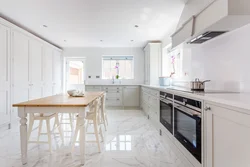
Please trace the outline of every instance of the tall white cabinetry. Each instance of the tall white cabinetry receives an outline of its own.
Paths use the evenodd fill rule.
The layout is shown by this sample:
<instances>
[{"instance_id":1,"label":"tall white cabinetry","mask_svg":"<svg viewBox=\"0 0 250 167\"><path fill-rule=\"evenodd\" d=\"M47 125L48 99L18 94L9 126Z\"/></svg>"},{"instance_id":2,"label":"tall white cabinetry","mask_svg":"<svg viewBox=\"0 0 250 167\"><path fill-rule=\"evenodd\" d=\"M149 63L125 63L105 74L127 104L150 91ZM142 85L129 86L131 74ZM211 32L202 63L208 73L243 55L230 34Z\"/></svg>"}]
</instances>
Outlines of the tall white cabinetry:
<instances>
[{"instance_id":1,"label":"tall white cabinetry","mask_svg":"<svg viewBox=\"0 0 250 167\"><path fill-rule=\"evenodd\" d=\"M0 24L0 125L10 124L10 113L11 115L10 108L10 30L9 28L5 26Z\"/></svg>"},{"instance_id":2,"label":"tall white cabinetry","mask_svg":"<svg viewBox=\"0 0 250 167\"><path fill-rule=\"evenodd\" d=\"M29 100L29 40L28 36L27 36L20 32L16 30L12 31L12 95L13 103L18 103L20 102Z\"/></svg>"},{"instance_id":3,"label":"tall white cabinetry","mask_svg":"<svg viewBox=\"0 0 250 167\"><path fill-rule=\"evenodd\" d=\"M0 127L5 124L10 124L12 119L17 118L17 114L16 109L12 108L12 104L43 97L61 93L62 91L62 63L61 50L41 39L20 28L5 20L0 18Z\"/></svg>"},{"instance_id":4,"label":"tall white cabinetry","mask_svg":"<svg viewBox=\"0 0 250 167\"><path fill-rule=\"evenodd\" d=\"M50 96L52 96L53 92L53 83L52 85L53 79L53 50L47 46L44 47L43 62L43 97Z\"/></svg>"},{"instance_id":5,"label":"tall white cabinetry","mask_svg":"<svg viewBox=\"0 0 250 167\"><path fill-rule=\"evenodd\" d=\"M145 59L145 66L144 64L145 71L145 84L148 85L158 85L159 81L159 77L161 76L161 62L162 48L162 44L160 43L148 43L144 49Z\"/></svg>"},{"instance_id":6,"label":"tall white cabinetry","mask_svg":"<svg viewBox=\"0 0 250 167\"><path fill-rule=\"evenodd\" d=\"M42 95L42 63L43 45L38 41L33 39L29 41L29 99L36 99L41 97Z\"/></svg>"},{"instance_id":7,"label":"tall white cabinetry","mask_svg":"<svg viewBox=\"0 0 250 167\"><path fill-rule=\"evenodd\" d=\"M53 88L52 93L53 95L60 94L62 91L62 59L61 52L57 50L54 50L53 53Z\"/></svg>"}]
</instances>

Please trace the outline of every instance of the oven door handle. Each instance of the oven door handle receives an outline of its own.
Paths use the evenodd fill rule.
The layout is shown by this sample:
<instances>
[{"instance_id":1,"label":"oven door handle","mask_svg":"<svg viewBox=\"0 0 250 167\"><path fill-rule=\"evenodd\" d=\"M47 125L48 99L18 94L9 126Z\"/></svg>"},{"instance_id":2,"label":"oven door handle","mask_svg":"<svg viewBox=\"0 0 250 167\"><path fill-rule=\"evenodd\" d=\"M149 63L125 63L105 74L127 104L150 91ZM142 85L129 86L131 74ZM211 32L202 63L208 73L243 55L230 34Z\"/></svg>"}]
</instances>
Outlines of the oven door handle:
<instances>
[{"instance_id":1,"label":"oven door handle","mask_svg":"<svg viewBox=\"0 0 250 167\"><path fill-rule=\"evenodd\" d=\"M174 107L189 115L194 117L198 117L201 118L201 113L194 111L185 107L178 105L174 105ZM183 109L185 108L185 110Z\"/></svg>"},{"instance_id":2,"label":"oven door handle","mask_svg":"<svg viewBox=\"0 0 250 167\"><path fill-rule=\"evenodd\" d=\"M163 99L161 99L159 100L168 105L172 105L173 107L173 102L169 101L171 100Z\"/></svg>"}]
</instances>

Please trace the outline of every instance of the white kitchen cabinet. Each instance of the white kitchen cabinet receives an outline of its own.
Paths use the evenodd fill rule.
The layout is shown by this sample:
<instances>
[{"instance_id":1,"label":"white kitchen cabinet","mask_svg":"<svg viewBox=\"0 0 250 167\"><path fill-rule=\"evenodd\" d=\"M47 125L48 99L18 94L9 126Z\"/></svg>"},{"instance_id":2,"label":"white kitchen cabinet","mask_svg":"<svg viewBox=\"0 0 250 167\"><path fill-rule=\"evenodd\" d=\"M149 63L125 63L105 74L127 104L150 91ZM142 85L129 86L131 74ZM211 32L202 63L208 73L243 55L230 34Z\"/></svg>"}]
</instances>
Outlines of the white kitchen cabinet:
<instances>
[{"instance_id":1,"label":"white kitchen cabinet","mask_svg":"<svg viewBox=\"0 0 250 167\"><path fill-rule=\"evenodd\" d=\"M12 74L13 79L12 80L12 85L13 93L12 95L13 103L17 103L29 100L29 37L18 31L14 30L12 33L12 62L13 60L12 67Z\"/></svg>"},{"instance_id":2,"label":"white kitchen cabinet","mask_svg":"<svg viewBox=\"0 0 250 167\"><path fill-rule=\"evenodd\" d=\"M144 48L145 60L145 66L144 64L145 72L145 84L148 85L158 85L159 81L159 77L161 76L161 61L162 47L161 43L150 43Z\"/></svg>"},{"instance_id":3,"label":"white kitchen cabinet","mask_svg":"<svg viewBox=\"0 0 250 167\"><path fill-rule=\"evenodd\" d=\"M53 53L53 95L59 94L62 93L62 61L61 52L57 50L54 50Z\"/></svg>"},{"instance_id":4,"label":"white kitchen cabinet","mask_svg":"<svg viewBox=\"0 0 250 167\"><path fill-rule=\"evenodd\" d=\"M5 124L10 124L10 114L11 116L10 107L10 53L10 28L0 24L0 126L7 125Z\"/></svg>"},{"instance_id":5,"label":"white kitchen cabinet","mask_svg":"<svg viewBox=\"0 0 250 167\"><path fill-rule=\"evenodd\" d=\"M139 105L139 87L137 86L127 86L123 87L123 105L126 107L138 107Z\"/></svg>"},{"instance_id":6,"label":"white kitchen cabinet","mask_svg":"<svg viewBox=\"0 0 250 167\"><path fill-rule=\"evenodd\" d=\"M250 167L250 143L249 145L250 137L250 114L246 114L239 111L233 110L226 107L221 107L214 104L210 104L209 102L205 104L205 106L205 133L205 167Z\"/></svg>"},{"instance_id":7,"label":"white kitchen cabinet","mask_svg":"<svg viewBox=\"0 0 250 167\"><path fill-rule=\"evenodd\" d=\"M29 42L29 100L40 98L42 97L42 57L43 47L42 43L36 40L32 39Z\"/></svg>"},{"instance_id":8,"label":"white kitchen cabinet","mask_svg":"<svg viewBox=\"0 0 250 167\"><path fill-rule=\"evenodd\" d=\"M142 87L141 90L142 93L141 94L142 96L140 97L142 102L142 110L155 127L158 128L160 123L160 98L159 100L160 94L158 90L149 89L149 88Z\"/></svg>"},{"instance_id":9,"label":"white kitchen cabinet","mask_svg":"<svg viewBox=\"0 0 250 167\"><path fill-rule=\"evenodd\" d=\"M122 106L123 104L122 91L122 87L118 86L104 86L103 89L104 92L105 90L106 94L106 105L109 106Z\"/></svg>"},{"instance_id":10,"label":"white kitchen cabinet","mask_svg":"<svg viewBox=\"0 0 250 167\"><path fill-rule=\"evenodd\" d=\"M53 92L53 61L53 51L50 47L46 46L44 46L43 51L43 97L50 96L52 96Z\"/></svg>"},{"instance_id":11,"label":"white kitchen cabinet","mask_svg":"<svg viewBox=\"0 0 250 167\"><path fill-rule=\"evenodd\" d=\"M85 87L86 91L91 92L97 92L102 91L102 87L101 86L97 86L87 85Z\"/></svg>"}]
</instances>

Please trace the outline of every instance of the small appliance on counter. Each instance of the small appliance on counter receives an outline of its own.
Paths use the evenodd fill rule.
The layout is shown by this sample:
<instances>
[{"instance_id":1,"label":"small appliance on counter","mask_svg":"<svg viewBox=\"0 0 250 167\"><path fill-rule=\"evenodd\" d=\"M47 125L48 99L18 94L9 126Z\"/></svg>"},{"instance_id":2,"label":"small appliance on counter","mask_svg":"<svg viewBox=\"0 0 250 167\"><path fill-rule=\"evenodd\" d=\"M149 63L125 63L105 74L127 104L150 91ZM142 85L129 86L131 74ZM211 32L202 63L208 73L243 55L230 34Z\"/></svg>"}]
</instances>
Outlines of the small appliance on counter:
<instances>
[{"instance_id":1,"label":"small appliance on counter","mask_svg":"<svg viewBox=\"0 0 250 167\"><path fill-rule=\"evenodd\" d=\"M160 77L159 78L159 85L162 86L171 86L172 78L168 77L162 77L164 76Z\"/></svg>"},{"instance_id":2,"label":"small appliance on counter","mask_svg":"<svg viewBox=\"0 0 250 167\"><path fill-rule=\"evenodd\" d=\"M199 78L196 78L195 81L191 81L190 84L190 86L191 90L196 91L204 91L205 89L205 84L206 82L210 82L210 80L200 81Z\"/></svg>"}]
</instances>

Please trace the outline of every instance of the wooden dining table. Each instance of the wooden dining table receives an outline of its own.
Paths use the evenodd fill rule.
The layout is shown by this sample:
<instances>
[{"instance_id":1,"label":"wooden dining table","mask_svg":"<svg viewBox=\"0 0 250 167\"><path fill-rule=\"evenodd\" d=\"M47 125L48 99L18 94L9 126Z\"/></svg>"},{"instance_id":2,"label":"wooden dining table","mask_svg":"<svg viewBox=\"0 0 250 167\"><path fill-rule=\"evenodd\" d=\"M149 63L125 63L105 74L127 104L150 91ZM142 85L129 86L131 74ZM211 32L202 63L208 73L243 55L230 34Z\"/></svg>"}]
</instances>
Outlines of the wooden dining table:
<instances>
[{"instance_id":1,"label":"wooden dining table","mask_svg":"<svg viewBox=\"0 0 250 167\"><path fill-rule=\"evenodd\" d=\"M82 137L79 140L80 144L80 153L81 165L85 165L85 108L95 100L103 95L106 92L85 92L83 97L72 97L65 94L56 95L29 101L16 104L13 105L13 107L18 107L18 115L20 118L20 130L21 152L21 157L22 163L23 165L27 164L28 160L27 147L28 149L27 127L27 114L32 113L78 113L78 116L80 120L80 132Z\"/></svg>"}]
</instances>

